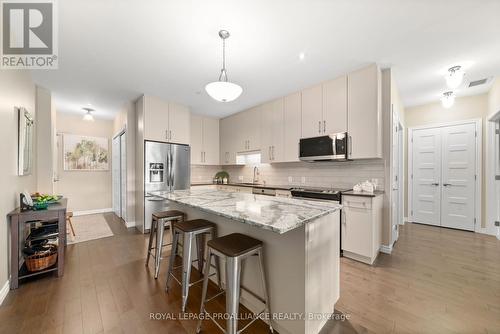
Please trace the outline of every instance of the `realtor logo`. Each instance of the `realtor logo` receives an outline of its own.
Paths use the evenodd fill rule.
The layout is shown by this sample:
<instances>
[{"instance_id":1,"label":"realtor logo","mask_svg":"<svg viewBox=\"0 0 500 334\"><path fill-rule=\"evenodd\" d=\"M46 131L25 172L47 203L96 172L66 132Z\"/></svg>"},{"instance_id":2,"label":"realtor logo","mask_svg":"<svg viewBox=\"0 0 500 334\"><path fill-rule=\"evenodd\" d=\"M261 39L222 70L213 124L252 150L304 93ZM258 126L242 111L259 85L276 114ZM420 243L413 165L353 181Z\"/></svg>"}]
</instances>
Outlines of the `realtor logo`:
<instances>
[{"instance_id":1,"label":"realtor logo","mask_svg":"<svg viewBox=\"0 0 500 334\"><path fill-rule=\"evenodd\" d=\"M1 60L0 67L3 69L57 69L58 62L57 55L57 28L56 21L55 0L48 0L27 2L18 0L1 0L1 7L2 27L1 40Z\"/></svg>"}]
</instances>

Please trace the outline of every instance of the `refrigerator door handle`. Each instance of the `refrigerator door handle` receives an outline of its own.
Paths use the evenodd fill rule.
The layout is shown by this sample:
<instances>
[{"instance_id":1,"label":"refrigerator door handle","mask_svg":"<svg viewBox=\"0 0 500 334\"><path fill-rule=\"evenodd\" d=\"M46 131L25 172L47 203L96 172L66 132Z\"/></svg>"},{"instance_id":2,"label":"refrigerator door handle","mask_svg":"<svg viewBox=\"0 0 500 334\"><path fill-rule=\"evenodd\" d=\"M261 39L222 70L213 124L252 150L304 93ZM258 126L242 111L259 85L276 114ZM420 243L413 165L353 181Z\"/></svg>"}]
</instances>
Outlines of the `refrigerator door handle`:
<instances>
[{"instance_id":1,"label":"refrigerator door handle","mask_svg":"<svg viewBox=\"0 0 500 334\"><path fill-rule=\"evenodd\" d=\"M174 181L173 164L173 155L171 151L169 155L170 163L170 168L169 172L170 176L170 191L174 190Z\"/></svg>"}]
</instances>

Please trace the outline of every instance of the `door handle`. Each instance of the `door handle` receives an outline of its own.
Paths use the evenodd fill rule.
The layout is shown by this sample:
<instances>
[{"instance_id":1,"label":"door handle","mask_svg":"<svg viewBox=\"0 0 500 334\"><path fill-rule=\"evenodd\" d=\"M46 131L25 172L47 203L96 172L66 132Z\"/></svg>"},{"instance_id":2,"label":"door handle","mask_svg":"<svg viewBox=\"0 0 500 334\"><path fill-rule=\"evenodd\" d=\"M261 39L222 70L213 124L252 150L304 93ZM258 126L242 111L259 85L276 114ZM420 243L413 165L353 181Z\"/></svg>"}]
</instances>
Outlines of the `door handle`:
<instances>
[{"instance_id":1,"label":"door handle","mask_svg":"<svg viewBox=\"0 0 500 334\"><path fill-rule=\"evenodd\" d=\"M435 186L439 186L439 183L431 183L431 185Z\"/></svg>"}]
</instances>

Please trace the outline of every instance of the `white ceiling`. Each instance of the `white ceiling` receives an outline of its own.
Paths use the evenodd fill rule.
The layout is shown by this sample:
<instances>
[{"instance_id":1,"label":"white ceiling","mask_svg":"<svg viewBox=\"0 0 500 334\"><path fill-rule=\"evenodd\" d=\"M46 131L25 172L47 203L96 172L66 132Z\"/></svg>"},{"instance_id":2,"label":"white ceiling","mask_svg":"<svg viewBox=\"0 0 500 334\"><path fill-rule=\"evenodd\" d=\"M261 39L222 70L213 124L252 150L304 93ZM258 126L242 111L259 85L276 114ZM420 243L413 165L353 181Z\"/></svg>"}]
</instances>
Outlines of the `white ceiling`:
<instances>
[{"instance_id":1,"label":"white ceiling","mask_svg":"<svg viewBox=\"0 0 500 334\"><path fill-rule=\"evenodd\" d=\"M89 103L97 110L96 116L111 118L123 104L136 98L143 93L154 95L190 106L195 113L217 116L224 116L334 77L375 61L383 67L393 67L404 104L410 106L437 100L446 89L441 71L454 64L468 64L466 79L473 80L500 74L500 1L496 0L324 0L250 0L171 1L161 0L59 0L59 69L51 71L33 71L35 82L53 91L59 111L81 113L81 108ZM238 100L225 104L215 102L204 91L205 84L218 78L221 60L221 43L217 33L222 27L232 33L227 45L228 78L244 87L244 92ZM488 90L484 86L474 90L463 88L456 95L476 94ZM301 61L298 56L303 51L306 57Z\"/></svg>"}]
</instances>

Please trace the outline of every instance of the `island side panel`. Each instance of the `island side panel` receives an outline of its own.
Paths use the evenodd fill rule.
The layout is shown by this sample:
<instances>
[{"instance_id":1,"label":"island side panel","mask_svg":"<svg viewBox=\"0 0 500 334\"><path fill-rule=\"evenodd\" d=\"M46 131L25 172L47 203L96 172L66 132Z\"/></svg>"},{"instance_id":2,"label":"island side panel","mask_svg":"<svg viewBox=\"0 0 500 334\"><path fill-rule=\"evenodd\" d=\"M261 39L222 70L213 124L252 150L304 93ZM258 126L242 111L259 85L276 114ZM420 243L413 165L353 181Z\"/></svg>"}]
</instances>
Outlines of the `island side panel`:
<instances>
[{"instance_id":1,"label":"island side panel","mask_svg":"<svg viewBox=\"0 0 500 334\"><path fill-rule=\"evenodd\" d=\"M304 226L282 234L277 233L254 226L241 223L227 218L212 214L179 203L169 202L171 209L176 209L186 213L188 219L204 218L217 224L217 235L221 236L233 233L242 233L263 241L264 245L264 257L265 269L271 308L271 312L275 314L283 313L287 316L294 314L305 314L305 273L304 269L305 259L305 230ZM253 257L246 260L242 272L242 285L261 296L263 295L257 257ZM274 328L281 334L305 334L305 321L288 319L273 319L272 323ZM264 307L259 301L249 294L242 290L241 303L254 312L261 311ZM222 274L223 282L225 275L224 266L222 266Z\"/></svg>"},{"instance_id":2,"label":"island side panel","mask_svg":"<svg viewBox=\"0 0 500 334\"><path fill-rule=\"evenodd\" d=\"M339 246L340 240L340 211L337 211L312 221L306 225L306 255L305 270L306 274L305 291L306 314L313 317L306 319L305 328L305 333L310 334L314 334L318 333L328 320L329 316L334 313L335 303L339 300L340 264L340 250Z\"/></svg>"}]
</instances>

